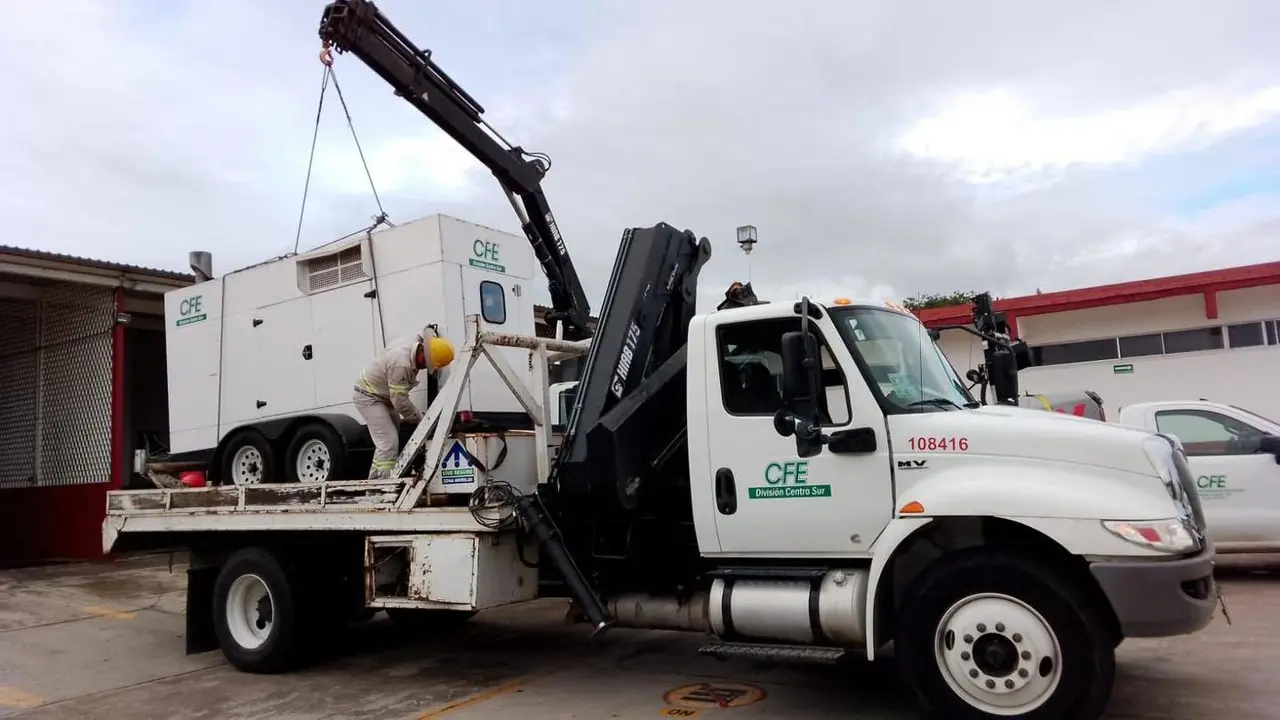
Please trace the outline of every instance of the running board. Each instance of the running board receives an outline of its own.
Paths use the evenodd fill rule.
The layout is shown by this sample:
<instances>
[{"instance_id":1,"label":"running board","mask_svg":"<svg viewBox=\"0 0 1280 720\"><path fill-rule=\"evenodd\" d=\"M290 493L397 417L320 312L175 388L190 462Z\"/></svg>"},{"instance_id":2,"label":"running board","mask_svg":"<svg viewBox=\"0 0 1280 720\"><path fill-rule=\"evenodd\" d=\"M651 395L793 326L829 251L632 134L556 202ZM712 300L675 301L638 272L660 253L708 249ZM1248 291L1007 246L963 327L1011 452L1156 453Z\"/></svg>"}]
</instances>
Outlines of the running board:
<instances>
[{"instance_id":1,"label":"running board","mask_svg":"<svg viewBox=\"0 0 1280 720\"><path fill-rule=\"evenodd\" d=\"M735 658L793 663L824 664L837 664L848 652L845 648L735 643L711 643L699 649L699 653L723 660Z\"/></svg>"}]
</instances>

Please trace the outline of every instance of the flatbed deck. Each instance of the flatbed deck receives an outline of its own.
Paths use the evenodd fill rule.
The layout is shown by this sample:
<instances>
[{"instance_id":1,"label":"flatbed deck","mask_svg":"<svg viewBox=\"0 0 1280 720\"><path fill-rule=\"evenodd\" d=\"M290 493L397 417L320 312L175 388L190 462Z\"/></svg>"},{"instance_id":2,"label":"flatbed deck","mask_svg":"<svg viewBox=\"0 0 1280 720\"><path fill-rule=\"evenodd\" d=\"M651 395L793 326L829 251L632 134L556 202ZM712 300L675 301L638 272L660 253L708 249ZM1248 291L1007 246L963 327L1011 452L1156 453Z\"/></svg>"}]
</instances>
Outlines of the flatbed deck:
<instances>
[{"instance_id":1,"label":"flatbed deck","mask_svg":"<svg viewBox=\"0 0 1280 720\"><path fill-rule=\"evenodd\" d=\"M273 507L253 506L241 507L233 506L108 512L104 522L104 550L110 552L121 534L159 533L273 531L351 531L375 533L403 532L408 533L429 532L490 533L495 531L479 523L466 507L432 507L403 510L395 509L393 496L391 503L380 506L358 505L284 505Z\"/></svg>"}]
</instances>

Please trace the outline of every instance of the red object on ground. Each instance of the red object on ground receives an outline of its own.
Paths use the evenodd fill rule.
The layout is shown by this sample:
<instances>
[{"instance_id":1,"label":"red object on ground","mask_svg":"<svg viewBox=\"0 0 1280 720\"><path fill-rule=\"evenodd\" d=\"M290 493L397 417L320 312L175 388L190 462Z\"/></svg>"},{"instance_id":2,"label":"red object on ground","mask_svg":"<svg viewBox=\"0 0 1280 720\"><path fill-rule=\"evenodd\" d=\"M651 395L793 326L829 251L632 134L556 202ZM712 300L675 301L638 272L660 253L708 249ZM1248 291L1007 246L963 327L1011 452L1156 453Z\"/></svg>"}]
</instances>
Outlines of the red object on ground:
<instances>
[{"instance_id":1,"label":"red object on ground","mask_svg":"<svg viewBox=\"0 0 1280 720\"><path fill-rule=\"evenodd\" d=\"M179 474L179 481L185 486L189 488L205 487L206 483L204 471L185 471Z\"/></svg>"}]
</instances>

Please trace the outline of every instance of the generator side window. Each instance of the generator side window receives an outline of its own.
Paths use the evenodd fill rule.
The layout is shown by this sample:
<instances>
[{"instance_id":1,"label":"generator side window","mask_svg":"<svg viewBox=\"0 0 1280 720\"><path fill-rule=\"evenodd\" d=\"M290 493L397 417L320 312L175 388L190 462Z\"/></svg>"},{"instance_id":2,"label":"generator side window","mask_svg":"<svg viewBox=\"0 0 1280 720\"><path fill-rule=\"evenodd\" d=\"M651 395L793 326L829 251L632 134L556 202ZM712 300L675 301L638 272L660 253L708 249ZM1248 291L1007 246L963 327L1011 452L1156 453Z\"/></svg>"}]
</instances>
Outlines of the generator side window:
<instances>
[{"instance_id":1,"label":"generator side window","mask_svg":"<svg viewBox=\"0 0 1280 720\"><path fill-rule=\"evenodd\" d=\"M498 282L486 280L480 283L480 290L481 312L483 320L487 323L497 325L505 323L506 318L505 295L502 285Z\"/></svg>"}]
</instances>

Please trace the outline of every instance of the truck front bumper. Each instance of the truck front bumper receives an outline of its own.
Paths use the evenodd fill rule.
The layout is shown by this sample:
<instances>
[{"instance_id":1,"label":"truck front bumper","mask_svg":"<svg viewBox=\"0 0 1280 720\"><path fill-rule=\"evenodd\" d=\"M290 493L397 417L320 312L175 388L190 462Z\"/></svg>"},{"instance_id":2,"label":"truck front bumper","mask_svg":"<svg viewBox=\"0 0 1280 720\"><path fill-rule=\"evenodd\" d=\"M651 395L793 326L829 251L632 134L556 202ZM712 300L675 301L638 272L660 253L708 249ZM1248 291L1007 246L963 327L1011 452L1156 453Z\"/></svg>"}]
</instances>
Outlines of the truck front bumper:
<instances>
[{"instance_id":1,"label":"truck front bumper","mask_svg":"<svg viewBox=\"0 0 1280 720\"><path fill-rule=\"evenodd\" d=\"M1154 559L1145 561L1113 560L1097 561L1090 564L1090 570L1108 599L1119 621L1122 634L1126 637L1164 637L1194 633L1208 625L1213 616L1219 593L1213 575L1215 550L1207 539L1204 547L1198 554L1171 560Z\"/></svg>"}]
</instances>

